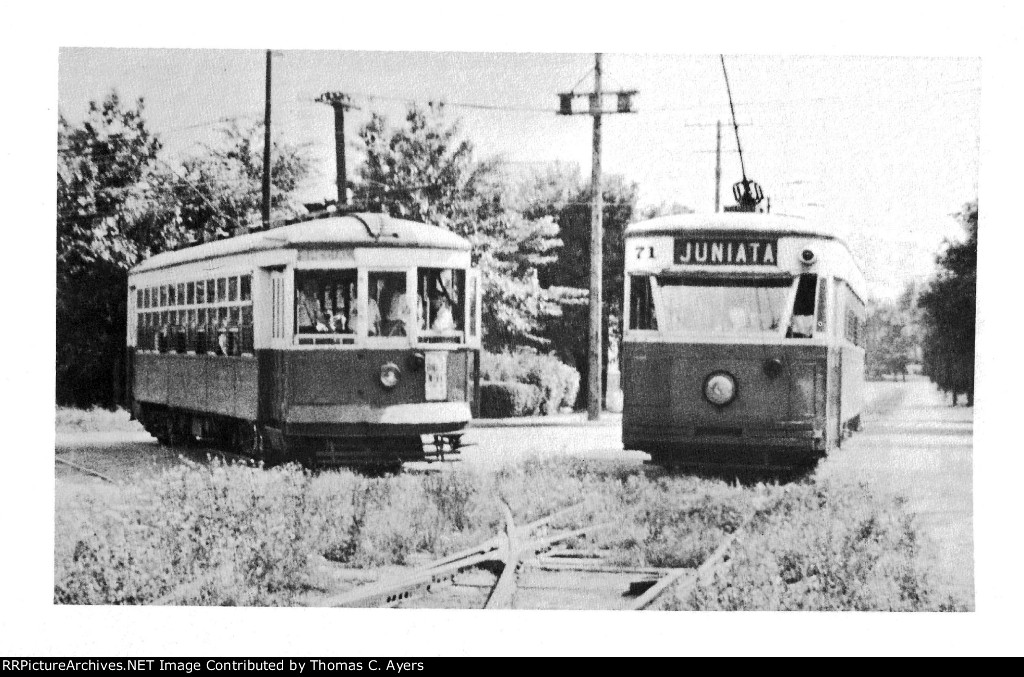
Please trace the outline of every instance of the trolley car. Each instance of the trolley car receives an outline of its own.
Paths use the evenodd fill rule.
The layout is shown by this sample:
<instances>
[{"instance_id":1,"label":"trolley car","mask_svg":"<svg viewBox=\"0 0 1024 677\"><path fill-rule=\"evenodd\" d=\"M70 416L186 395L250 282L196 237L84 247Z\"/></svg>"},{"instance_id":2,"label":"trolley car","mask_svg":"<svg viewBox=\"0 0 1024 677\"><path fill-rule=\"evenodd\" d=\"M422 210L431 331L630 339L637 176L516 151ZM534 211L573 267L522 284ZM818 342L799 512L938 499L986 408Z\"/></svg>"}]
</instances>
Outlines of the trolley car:
<instances>
[{"instance_id":1,"label":"trolley car","mask_svg":"<svg viewBox=\"0 0 1024 677\"><path fill-rule=\"evenodd\" d=\"M646 451L655 463L706 466L795 466L822 456L860 425L864 363L864 277L846 245L836 237L810 227L798 219L754 213L668 216L634 224L625 231L626 310L623 349L623 440L625 448Z\"/></svg>"},{"instance_id":2,"label":"trolley car","mask_svg":"<svg viewBox=\"0 0 1024 677\"><path fill-rule=\"evenodd\" d=\"M481 295L479 272L472 268L468 241L438 227L374 214L352 214L298 223L153 256L129 273L128 388L132 414L162 443L202 439L221 442L266 460L294 460L321 465L391 465L457 452L478 392Z\"/></svg>"}]
</instances>

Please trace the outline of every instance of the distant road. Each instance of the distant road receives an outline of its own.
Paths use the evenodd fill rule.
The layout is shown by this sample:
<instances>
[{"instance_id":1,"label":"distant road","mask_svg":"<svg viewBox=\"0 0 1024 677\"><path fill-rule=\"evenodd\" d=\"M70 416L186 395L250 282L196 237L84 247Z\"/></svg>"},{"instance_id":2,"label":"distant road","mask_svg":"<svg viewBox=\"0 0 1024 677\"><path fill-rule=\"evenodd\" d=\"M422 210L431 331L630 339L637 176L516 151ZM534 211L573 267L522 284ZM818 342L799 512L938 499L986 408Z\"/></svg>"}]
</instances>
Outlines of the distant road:
<instances>
[{"instance_id":1,"label":"distant road","mask_svg":"<svg viewBox=\"0 0 1024 677\"><path fill-rule=\"evenodd\" d=\"M869 401L864 418L864 429L818 466L817 477L864 482L874 491L901 495L907 498L909 510L917 514L920 525L938 547L937 558L941 565L941 585L969 600L972 608L974 597L973 518L973 408L954 406L923 377L915 377L905 383L885 382L869 384Z\"/></svg>"}]
</instances>

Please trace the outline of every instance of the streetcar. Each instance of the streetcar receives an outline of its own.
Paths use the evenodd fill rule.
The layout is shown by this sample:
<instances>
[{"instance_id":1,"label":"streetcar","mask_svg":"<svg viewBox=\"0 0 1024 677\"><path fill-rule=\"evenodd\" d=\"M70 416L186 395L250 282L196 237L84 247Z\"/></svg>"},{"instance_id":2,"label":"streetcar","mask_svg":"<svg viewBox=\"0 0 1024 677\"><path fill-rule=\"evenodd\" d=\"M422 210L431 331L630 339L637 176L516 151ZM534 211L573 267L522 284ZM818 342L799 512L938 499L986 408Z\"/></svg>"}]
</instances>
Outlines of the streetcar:
<instances>
[{"instance_id":1,"label":"streetcar","mask_svg":"<svg viewBox=\"0 0 1024 677\"><path fill-rule=\"evenodd\" d=\"M159 442L169 444L207 439L269 462L296 461L321 466L350 465L394 468L404 462L440 458L459 451L461 437L478 397L481 296L480 272L471 265L470 242L440 227L368 213L352 213L291 224L157 255L132 268L129 277L127 345L129 410Z\"/></svg>"},{"instance_id":2,"label":"streetcar","mask_svg":"<svg viewBox=\"0 0 1024 677\"><path fill-rule=\"evenodd\" d=\"M625 303L623 346L623 440L625 448L648 452L653 462L661 465L791 467L813 462L840 444L845 435L859 428L863 403L865 279L848 247L840 239L797 218L739 211L730 213L667 216L632 224L625 230Z\"/></svg>"}]
</instances>

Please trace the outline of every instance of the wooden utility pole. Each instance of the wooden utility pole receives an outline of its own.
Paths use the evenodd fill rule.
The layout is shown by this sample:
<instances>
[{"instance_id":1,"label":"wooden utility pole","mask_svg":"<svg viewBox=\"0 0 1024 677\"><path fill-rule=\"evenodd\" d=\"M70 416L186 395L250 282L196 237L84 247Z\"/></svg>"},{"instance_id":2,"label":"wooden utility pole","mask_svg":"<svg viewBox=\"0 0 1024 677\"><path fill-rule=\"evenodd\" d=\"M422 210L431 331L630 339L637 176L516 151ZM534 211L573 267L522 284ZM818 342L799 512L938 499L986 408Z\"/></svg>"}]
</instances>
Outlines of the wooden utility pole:
<instances>
[{"instance_id":1,"label":"wooden utility pole","mask_svg":"<svg viewBox=\"0 0 1024 677\"><path fill-rule=\"evenodd\" d=\"M603 206L601 160L602 123L601 108L601 53L595 54L594 85L594 93L591 99L591 114L593 118L592 160L591 250L590 272L589 375L588 420L598 420L602 407L602 370L603 358L602 354L603 316L602 296L603 262Z\"/></svg>"},{"instance_id":2,"label":"wooden utility pole","mask_svg":"<svg viewBox=\"0 0 1024 677\"><path fill-rule=\"evenodd\" d=\"M326 103L332 106L334 113L336 164L337 206L342 207L348 204L347 195L347 176L345 150L344 112L352 108L349 95L339 92L325 92L316 99L317 102Z\"/></svg>"},{"instance_id":3,"label":"wooden utility pole","mask_svg":"<svg viewBox=\"0 0 1024 677\"><path fill-rule=\"evenodd\" d=\"M721 122L719 119L717 122L716 147L716 159L715 180L716 184L715 191L715 213L720 212L720 197L721 175Z\"/></svg>"},{"instance_id":4,"label":"wooden utility pole","mask_svg":"<svg viewBox=\"0 0 1024 677\"><path fill-rule=\"evenodd\" d=\"M266 54L265 114L265 140L263 163L262 192L262 221L264 229L269 229L271 217L271 120L271 83L272 51L267 49Z\"/></svg>"},{"instance_id":5,"label":"wooden utility pole","mask_svg":"<svg viewBox=\"0 0 1024 677\"><path fill-rule=\"evenodd\" d=\"M560 104L558 115L590 114L593 118L592 161L591 245L589 309L588 420L597 420L602 409L603 325L602 286L603 258L603 231L602 174L601 170L602 116L607 114L636 112L632 104L633 97L637 94L637 90L622 90L611 93L618 97L615 110L604 110L603 105L604 97L607 93L601 90L602 70L602 55L598 52L595 56L595 79L593 93L579 94L572 92L559 94ZM584 96L589 97L588 111L572 111L573 99Z\"/></svg>"}]
</instances>

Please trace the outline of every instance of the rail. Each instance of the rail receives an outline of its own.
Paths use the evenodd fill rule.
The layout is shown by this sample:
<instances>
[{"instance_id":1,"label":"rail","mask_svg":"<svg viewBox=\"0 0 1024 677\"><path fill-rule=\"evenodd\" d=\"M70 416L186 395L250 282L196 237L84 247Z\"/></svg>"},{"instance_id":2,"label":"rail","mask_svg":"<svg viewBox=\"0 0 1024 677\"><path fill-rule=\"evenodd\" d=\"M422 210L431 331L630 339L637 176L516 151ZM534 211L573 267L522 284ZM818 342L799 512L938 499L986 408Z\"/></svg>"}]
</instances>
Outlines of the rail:
<instances>
[{"instance_id":1,"label":"rail","mask_svg":"<svg viewBox=\"0 0 1024 677\"><path fill-rule=\"evenodd\" d=\"M666 591L674 588L680 595L691 589L723 563L729 550L756 514L752 514L731 533L725 536L712 553L696 568L665 568L608 566L602 563L599 551L562 550L559 554L567 559L548 554L557 544L574 539L589 537L611 526L613 522L595 524L551 534L546 533L547 526L567 517L585 504L580 503L524 525L517 525L507 501L499 499L504 525L503 532L478 545L440 559L395 579L363 585L325 600L311 601L310 605L344 607L394 607L439 590L442 585L453 584L458 575L477 568L498 569L495 584L480 586L471 583L469 587L490 588L483 606L488 609L515 609L517 594L521 586L520 578L525 571L569 572L625 576L632 579L624 596L636 597L627 608L637 610L650 609ZM571 554L574 561L566 561Z\"/></svg>"}]
</instances>

